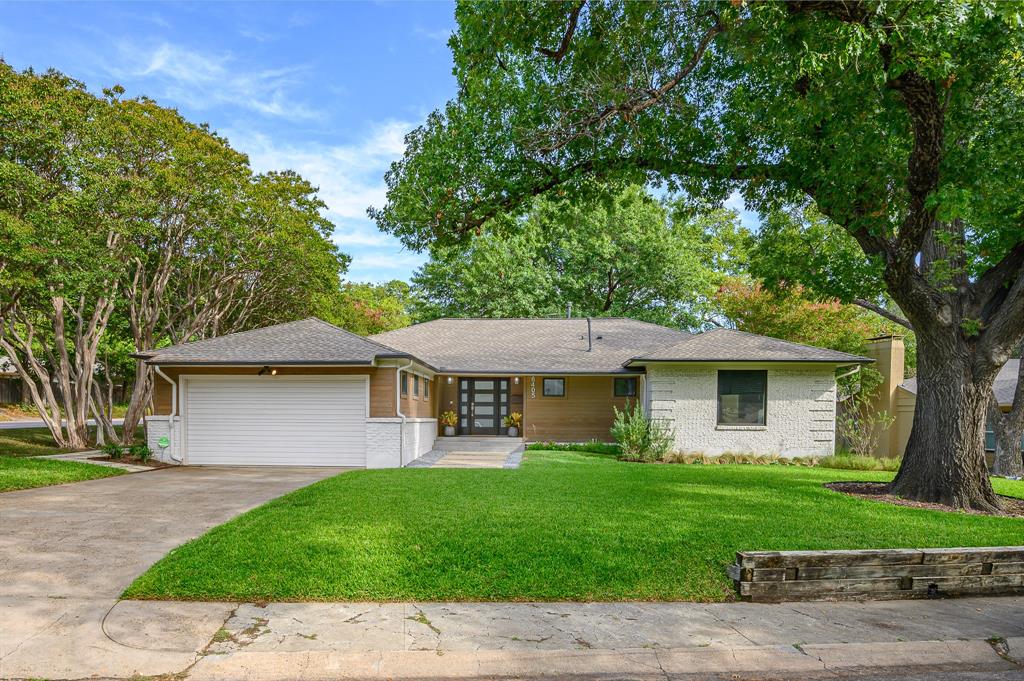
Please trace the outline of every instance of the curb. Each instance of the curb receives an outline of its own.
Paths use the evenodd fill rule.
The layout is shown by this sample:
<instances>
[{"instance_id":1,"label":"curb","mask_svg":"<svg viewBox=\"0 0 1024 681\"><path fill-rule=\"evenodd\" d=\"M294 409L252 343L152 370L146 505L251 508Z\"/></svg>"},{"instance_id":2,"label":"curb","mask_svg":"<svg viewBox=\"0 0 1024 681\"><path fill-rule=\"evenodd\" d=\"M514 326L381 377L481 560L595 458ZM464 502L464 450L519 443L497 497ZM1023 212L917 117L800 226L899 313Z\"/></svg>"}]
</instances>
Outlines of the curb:
<instances>
[{"instance_id":1,"label":"curb","mask_svg":"<svg viewBox=\"0 0 1024 681\"><path fill-rule=\"evenodd\" d=\"M432 679L578 677L617 675L637 679L716 673L789 673L803 675L851 670L927 668L990 670L1016 670L1019 666L999 655L987 641L975 640L832 644L797 646L711 647L663 649L517 651L492 650L474 651L371 651L241 652L203 657L189 672L189 681L234 681L242 677L250 681L361 679Z\"/></svg>"}]
</instances>

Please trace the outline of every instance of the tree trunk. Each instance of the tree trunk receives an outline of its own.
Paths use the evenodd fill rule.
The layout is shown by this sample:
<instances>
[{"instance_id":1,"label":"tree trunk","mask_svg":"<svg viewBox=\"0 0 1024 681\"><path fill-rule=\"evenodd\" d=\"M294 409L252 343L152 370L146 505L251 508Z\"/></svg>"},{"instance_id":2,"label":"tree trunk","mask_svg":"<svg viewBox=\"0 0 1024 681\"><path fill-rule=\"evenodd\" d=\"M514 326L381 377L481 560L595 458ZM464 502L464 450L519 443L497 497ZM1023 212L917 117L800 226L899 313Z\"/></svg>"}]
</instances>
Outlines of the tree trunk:
<instances>
[{"instance_id":1,"label":"tree trunk","mask_svg":"<svg viewBox=\"0 0 1024 681\"><path fill-rule=\"evenodd\" d=\"M912 431L898 474L890 486L890 492L904 498L945 504L953 507L990 511L1000 511L999 499L992 489L984 453L986 412L992 386L998 367L989 367L955 331L940 332L938 338L925 334L918 327L918 390Z\"/></svg>"},{"instance_id":2,"label":"tree trunk","mask_svg":"<svg viewBox=\"0 0 1024 681\"><path fill-rule=\"evenodd\" d=\"M136 377L134 382L130 400L124 417L121 440L123 444L130 444L150 402L152 393L152 369L142 360L138 360L136 367ZM149 350L151 347L143 347L136 350Z\"/></svg>"},{"instance_id":3,"label":"tree trunk","mask_svg":"<svg viewBox=\"0 0 1024 681\"><path fill-rule=\"evenodd\" d=\"M1024 477L1024 457L1022 457L1022 440L1024 440L1024 423L1020 423L1016 428L1008 427L996 430L996 449L993 473L1002 477L1019 479Z\"/></svg>"}]
</instances>

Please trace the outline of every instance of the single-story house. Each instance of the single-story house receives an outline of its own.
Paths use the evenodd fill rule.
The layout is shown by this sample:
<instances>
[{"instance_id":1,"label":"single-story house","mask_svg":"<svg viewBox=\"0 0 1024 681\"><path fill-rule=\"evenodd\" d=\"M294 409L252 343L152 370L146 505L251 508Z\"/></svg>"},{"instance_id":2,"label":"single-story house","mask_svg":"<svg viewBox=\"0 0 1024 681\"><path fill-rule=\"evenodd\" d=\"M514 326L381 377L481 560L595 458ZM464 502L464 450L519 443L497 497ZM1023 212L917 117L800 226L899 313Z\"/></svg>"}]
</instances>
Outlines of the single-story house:
<instances>
[{"instance_id":1,"label":"single-story house","mask_svg":"<svg viewBox=\"0 0 1024 681\"><path fill-rule=\"evenodd\" d=\"M161 459L188 464L317 465L401 467L431 451L442 430L437 417L448 410L457 413L457 437L507 437L502 419L514 411L521 414L524 441L566 441L609 440L614 410L639 400L651 416L662 420L674 431L676 449L692 453L756 452L792 456L822 456L833 452L835 440L836 369L871 361L866 358L725 329L694 334L626 318L440 319L364 338L314 318L158 349L139 355L157 372L153 414L146 419L150 445Z\"/></svg>"},{"instance_id":2,"label":"single-story house","mask_svg":"<svg viewBox=\"0 0 1024 681\"><path fill-rule=\"evenodd\" d=\"M886 411L893 419L892 424L878 439L875 455L882 457L902 457L908 443L914 419L917 393L917 377L905 377L905 347L902 338L895 336L884 336L869 340L867 354L876 362L875 367L881 374L883 379L874 407L877 412ZM1021 359L1009 359L998 374L992 387L1001 410L1007 413L1011 409L1018 381ZM995 434L989 426L986 433L985 448L990 453L995 452ZM1020 447L1024 453L1024 440Z\"/></svg>"}]
</instances>

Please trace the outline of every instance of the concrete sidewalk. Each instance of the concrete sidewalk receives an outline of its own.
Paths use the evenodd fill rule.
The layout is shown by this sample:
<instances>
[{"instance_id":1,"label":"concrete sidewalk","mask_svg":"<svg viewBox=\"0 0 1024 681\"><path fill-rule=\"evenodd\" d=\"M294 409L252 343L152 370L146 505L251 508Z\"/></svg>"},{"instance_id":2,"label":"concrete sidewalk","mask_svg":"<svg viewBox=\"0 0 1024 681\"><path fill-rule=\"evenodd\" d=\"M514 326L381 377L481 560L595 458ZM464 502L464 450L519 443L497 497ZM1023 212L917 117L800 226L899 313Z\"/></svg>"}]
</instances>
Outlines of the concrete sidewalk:
<instances>
[{"instance_id":1,"label":"concrete sidewalk","mask_svg":"<svg viewBox=\"0 0 1024 681\"><path fill-rule=\"evenodd\" d=\"M451 603L338 604L316 603L244 604L140 602L121 601L97 622L91 617L50 623L42 616L33 656L8 656L0 661L0 677L66 679L90 677L125 678L187 672L188 680L393 678L560 677L611 676L660 679L726 673L759 677L808 678L897 669L905 671L964 670L1024 675L1024 598L982 598L961 600L783 604L607 603L547 603L525 604Z\"/></svg>"}]
</instances>

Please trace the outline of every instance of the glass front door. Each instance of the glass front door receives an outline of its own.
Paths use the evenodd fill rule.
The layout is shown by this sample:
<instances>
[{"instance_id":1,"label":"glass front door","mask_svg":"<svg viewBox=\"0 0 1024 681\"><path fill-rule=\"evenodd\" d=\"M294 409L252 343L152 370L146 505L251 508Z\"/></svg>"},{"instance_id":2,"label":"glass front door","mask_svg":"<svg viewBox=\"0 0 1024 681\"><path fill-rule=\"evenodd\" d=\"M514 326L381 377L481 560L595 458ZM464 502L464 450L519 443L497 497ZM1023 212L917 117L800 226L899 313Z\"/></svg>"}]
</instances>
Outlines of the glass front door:
<instances>
[{"instance_id":1,"label":"glass front door","mask_svg":"<svg viewBox=\"0 0 1024 681\"><path fill-rule=\"evenodd\" d=\"M459 435L497 435L501 432L502 420L508 413L509 391L509 378L460 378L459 418Z\"/></svg>"}]
</instances>

